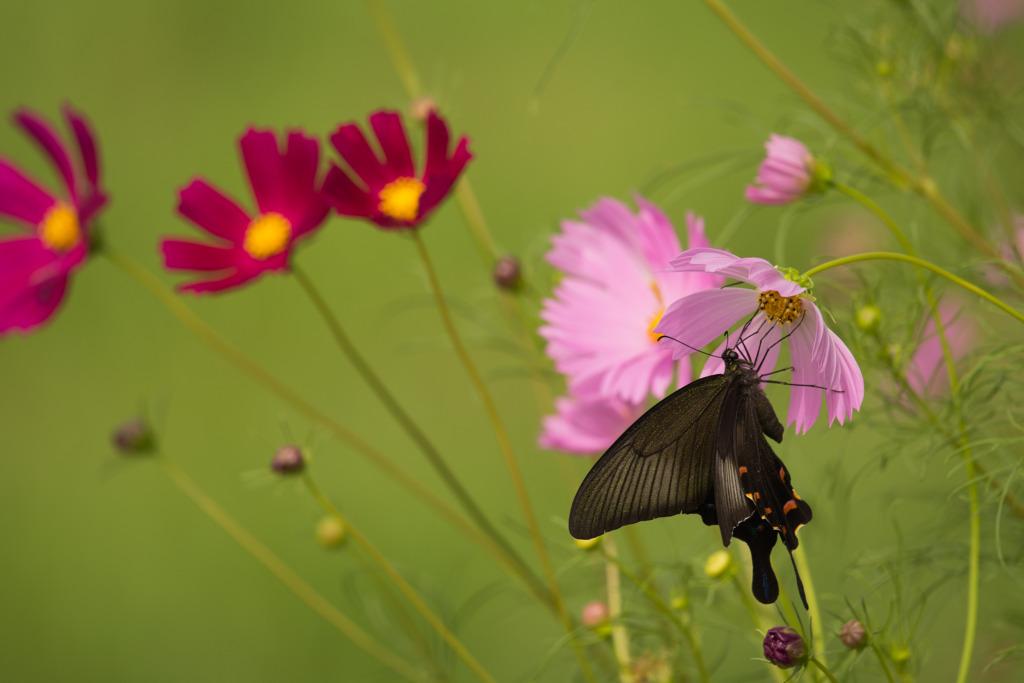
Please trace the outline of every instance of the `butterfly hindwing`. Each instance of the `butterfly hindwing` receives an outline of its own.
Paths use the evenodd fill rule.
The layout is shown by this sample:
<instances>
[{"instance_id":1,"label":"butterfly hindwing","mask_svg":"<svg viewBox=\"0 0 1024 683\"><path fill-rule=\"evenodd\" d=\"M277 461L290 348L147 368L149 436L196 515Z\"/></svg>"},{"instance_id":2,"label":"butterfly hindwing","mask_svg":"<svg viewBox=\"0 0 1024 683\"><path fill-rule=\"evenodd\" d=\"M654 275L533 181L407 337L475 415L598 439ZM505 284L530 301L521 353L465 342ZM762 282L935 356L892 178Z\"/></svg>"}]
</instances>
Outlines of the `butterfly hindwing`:
<instances>
[{"instance_id":1,"label":"butterfly hindwing","mask_svg":"<svg viewBox=\"0 0 1024 683\"><path fill-rule=\"evenodd\" d=\"M696 512L713 488L715 449L724 394L731 386L725 375L715 375L694 381L665 398L637 419L596 463L582 483L574 499L569 518L569 531L575 538L588 539L630 523L687 512Z\"/></svg>"}]
</instances>

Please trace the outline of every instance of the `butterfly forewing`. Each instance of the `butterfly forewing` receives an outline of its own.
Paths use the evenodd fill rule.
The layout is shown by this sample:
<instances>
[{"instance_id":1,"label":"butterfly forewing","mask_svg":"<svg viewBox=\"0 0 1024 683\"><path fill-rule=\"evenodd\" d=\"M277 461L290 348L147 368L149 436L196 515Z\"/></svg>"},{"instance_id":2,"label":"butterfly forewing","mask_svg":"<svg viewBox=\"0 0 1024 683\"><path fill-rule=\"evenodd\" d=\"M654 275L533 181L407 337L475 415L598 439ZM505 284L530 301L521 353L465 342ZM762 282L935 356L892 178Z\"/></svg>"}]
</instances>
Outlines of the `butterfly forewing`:
<instances>
[{"instance_id":1,"label":"butterfly forewing","mask_svg":"<svg viewBox=\"0 0 1024 683\"><path fill-rule=\"evenodd\" d=\"M714 478L714 455L724 394L731 384L724 375L716 375L695 381L671 394L642 415L601 457L581 484L573 502L569 519L569 531L575 538L588 539L630 523L697 510L712 490Z\"/></svg>"}]
</instances>

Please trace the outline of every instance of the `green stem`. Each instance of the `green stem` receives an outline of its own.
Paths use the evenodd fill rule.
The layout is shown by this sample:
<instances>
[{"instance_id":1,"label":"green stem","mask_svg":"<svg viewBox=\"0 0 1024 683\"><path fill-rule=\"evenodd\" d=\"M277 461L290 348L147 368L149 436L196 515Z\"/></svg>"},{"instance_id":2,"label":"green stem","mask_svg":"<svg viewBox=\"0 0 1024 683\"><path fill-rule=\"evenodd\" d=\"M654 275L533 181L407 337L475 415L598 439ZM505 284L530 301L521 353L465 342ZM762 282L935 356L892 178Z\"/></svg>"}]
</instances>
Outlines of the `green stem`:
<instances>
[{"instance_id":1,"label":"green stem","mask_svg":"<svg viewBox=\"0 0 1024 683\"><path fill-rule=\"evenodd\" d=\"M426 621L480 680L490 683L496 683L494 679L469 652L461 642L434 613L414 589L378 549L340 511L319 488L308 473L303 474L304 481L311 494L324 510L344 526L351 537L394 584Z\"/></svg>"},{"instance_id":2,"label":"green stem","mask_svg":"<svg viewBox=\"0 0 1024 683\"><path fill-rule=\"evenodd\" d=\"M411 100L419 97L420 91L419 79L412 61L391 16L382 0L364 0L365 5L370 13L373 22L384 43L386 50L405 89Z\"/></svg>"},{"instance_id":3,"label":"green stem","mask_svg":"<svg viewBox=\"0 0 1024 683\"><path fill-rule=\"evenodd\" d=\"M811 640L816 649L821 649L825 642L824 638L823 625L820 614L819 604L814 586L813 577L803 549L799 547L792 553L795 564L803 582L808 603L808 608L810 619ZM824 653L818 656L824 665L825 661Z\"/></svg>"},{"instance_id":4,"label":"green stem","mask_svg":"<svg viewBox=\"0 0 1024 683\"><path fill-rule=\"evenodd\" d=\"M835 677L829 670L824 663L817 658L811 657L809 661L813 664L833 683L839 683Z\"/></svg>"},{"instance_id":5,"label":"green stem","mask_svg":"<svg viewBox=\"0 0 1024 683\"><path fill-rule=\"evenodd\" d=\"M869 646L875 654L885 675L888 682L891 683L895 683L893 676L885 660L885 658L879 647L873 642L869 642Z\"/></svg>"},{"instance_id":6,"label":"green stem","mask_svg":"<svg viewBox=\"0 0 1024 683\"><path fill-rule=\"evenodd\" d=\"M737 571L732 577L731 582L736 589L741 601L746 609L756 630L764 634L768 631L768 627L762 618L758 608L749 593L749 588L743 584ZM787 679L784 671L776 666L770 666L773 678L779 683L784 683Z\"/></svg>"},{"instance_id":7,"label":"green stem","mask_svg":"<svg viewBox=\"0 0 1024 683\"><path fill-rule=\"evenodd\" d=\"M407 473L384 454L315 407L228 342L204 323L183 303L177 295L154 276L121 252L107 245L101 252L116 266L146 289L176 317L181 324L215 352L268 389L280 399L322 427L392 479L492 556L499 559L501 551L495 542L418 480Z\"/></svg>"},{"instance_id":8,"label":"green stem","mask_svg":"<svg viewBox=\"0 0 1024 683\"><path fill-rule=\"evenodd\" d=\"M572 621L566 609L551 561L533 511L521 472L506 431L501 421L497 408L483 379L461 339L450 313L438 278L419 232L415 230L410 233L424 267L441 320L457 356L465 369L481 400L496 437L512 482L525 522L540 561L559 616L566 631L571 637L571 642L585 676L590 680L594 680L592 671L577 637Z\"/></svg>"},{"instance_id":9,"label":"green stem","mask_svg":"<svg viewBox=\"0 0 1024 683\"><path fill-rule=\"evenodd\" d=\"M327 326L338 347L385 407L426 457L448 488L457 498L468 515L486 535L490 536L501 551L500 558L505 566L512 571L543 604L553 608L551 596L545 587L533 574L525 562L493 525L448 465L441 454L398 402L356 348L325 300L303 270L293 265L291 271Z\"/></svg>"},{"instance_id":10,"label":"green stem","mask_svg":"<svg viewBox=\"0 0 1024 683\"><path fill-rule=\"evenodd\" d=\"M1018 320L1024 323L1024 315L990 294L946 270L914 256L889 252L867 252L865 253L835 259L811 268L804 275L809 277L833 268L859 262L878 260L889 260L902 261L931 271L986 300Z\"/></svg>"},{"instance_id":11,"label":"green stem","mask_svg":"<svg viewBox=\"0 0 1024 683\"><path fill-rule=\"evenodd\" d=\"M618 664L620 682L625 683L632 683L633 679L629 646L629 635L622 618L622 603L621 578L618 570L617 555L617 549L614 540L611 536L606 536L602 541L605 558L605 571L611 633L613 648Z\"/></svg>"},{"instance_id":12,"label":"green stem","mask_svg":"<svg viewBox=\"0 0 1024 683\"><path fill-rule=\"evenodd\" d=\"M163 472L180 491L194 503L197 507L304 603L356 645L403 678L414 681L429 681L429 677L383 646L361 629L303 580L278 557L250 533L216 503L178 466L164 455L158 455L155 459Z\"/></svg>"}]
</instances>

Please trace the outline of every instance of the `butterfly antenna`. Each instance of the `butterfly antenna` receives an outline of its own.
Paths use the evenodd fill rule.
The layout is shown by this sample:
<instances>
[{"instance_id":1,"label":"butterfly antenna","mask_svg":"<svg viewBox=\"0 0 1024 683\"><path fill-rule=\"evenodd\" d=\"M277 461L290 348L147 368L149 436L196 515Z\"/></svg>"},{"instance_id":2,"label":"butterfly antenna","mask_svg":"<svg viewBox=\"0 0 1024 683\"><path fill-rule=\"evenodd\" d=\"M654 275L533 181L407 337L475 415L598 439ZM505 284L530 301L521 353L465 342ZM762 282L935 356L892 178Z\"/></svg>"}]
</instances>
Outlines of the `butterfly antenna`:
<instances>
[{"instance_id":1,"label":"butterfly antenna","mask_svg":"<svg viewBox=\"0 0 1024 683\"><path fill-rule=\"evenodd\" d=\"M663 339L669 339L694 351L708 356L714 355L703 350L692 346L675 338L668 335L660 335L658 338L659 343Z\"/></svg>"}]
</instances>

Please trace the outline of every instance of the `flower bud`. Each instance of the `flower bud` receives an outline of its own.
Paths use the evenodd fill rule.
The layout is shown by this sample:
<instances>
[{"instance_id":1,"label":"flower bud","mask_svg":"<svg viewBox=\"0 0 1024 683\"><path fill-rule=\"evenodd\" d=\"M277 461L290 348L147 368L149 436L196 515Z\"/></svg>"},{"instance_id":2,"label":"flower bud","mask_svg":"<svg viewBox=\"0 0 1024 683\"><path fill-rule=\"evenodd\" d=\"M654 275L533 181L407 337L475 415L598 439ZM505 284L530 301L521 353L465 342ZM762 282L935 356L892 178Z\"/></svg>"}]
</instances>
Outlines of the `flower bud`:
<instances>
[{"instance_id":1,"label":"flower bud","mask_svg":"<svg viewBox=\"0 0 1024 683\"><path fill-rule=\"evenodd\" d=\"M682 612L688 609L690 602L688 593L673 593L670 600L670 605L674 610Z\"/></svg>"},{"instance_id":2,"label":"flower bud","mask_svg":"<svg viewBox=\"0 0 1024 683\"><path fill-rule=\"evenodd\" d=\"M315 530L315 535L318 542L325 548L336 548L341 546L345 541L347 537L346 529L340 520L332 516L326 516L317 523Z\"/></svg>"},{"instance_id":3,"label":"flower bud","mask_svg":"<svg viewBox=\"0 0 1024 683\"><path fill-rule=\"evenodd\" d=\"M292 445L286 445L279 448L275 454L271 464L271 468L276 474L287 475L302 473L306 464L301 450L298 446Z\"/></svg>"},{"instance_id":4,"label":"flower bud","mask_svg":"<svg viewBox=\"0 0 1024 683\"><path fill-rule=\"evenodd\" d=\"M121 424L111 435L113 445L119 452L126 455L152 453L155 449L155 436L148 422L142 417L134 417Z\"/></svg>"},{"instance_id":5,"label":"flower bud","mask_svg":"<svg viewBox=\"0 0 1024 683\"><path fill-rule=\"evenodd\" d=\"M583 606L581 616L581 620L584 626L593 630L600 635L605 636L610 633L610 612L607 604L599 601L592 601Z\"/></svg>"},{"instance_id":6,"label":"flower bud","mask_svg":"<svg viewBox=\"0 0 1024 683\"><path fill-rule=\"evenodd\" d=\"M867 645L867 633L863 625L857 619L852 619L845 623L841 628L839 636L845 646L852 649L859 649Z\"/></svg>"},{"instance_id":7,"label":"flower bud","mask_svg":"<svg viewBox=\"0 0 1024 683\"><path fill-rule=\"evenodd\" d=\"M597 547L601 542L602 536L598 536L591 539L575 539L575 544L578 549L588 551Z\"/></svg>"},{"instance_id":8,"label":"flower bud","mask_svg":"<svg viewBox=\"0 0 1024 683\"><path fill-rule=\"evenodd\" d=\"M791 668L803 663L807 660L807 652L802 636L790 627L781 626L769 629L763 641L763 652L768 661L781 668Z\"/></svg>"},{"instance_id":9,"label":"flower bud","mask_svg":"<svg viewBox=\"0 0 1024 683\"><path fill-rule=\"evenodd\" d=\"M858 308L855 314L855 320L857 325L862 331L871 333L877 331L881 323L882 314L879 308L871 303Z\"/></svg>"},{"instance_id":10,"label":"flower bud","mask_svg":"<svg viewBox=\"0 0 1024 683\"><path fill-rule=\"evenodd\" d=\"M731 555L727 550L720 550L708 556L704 568L705 573L710 579L724 580L729 579L735 573L736 567Z\"/></svg>"},{"instance_id":11,"label":"flower bud","mask_svg":"<svg viewBox=\"0 0 1024 683\"><path fill-rule=\"evenodd\" d=\"M521 268L519 260L514 255L504 255L496 261L493 271L493 279L498 288L508 291L517 291L521 285Z\"/></svg>"}]
</instances>

